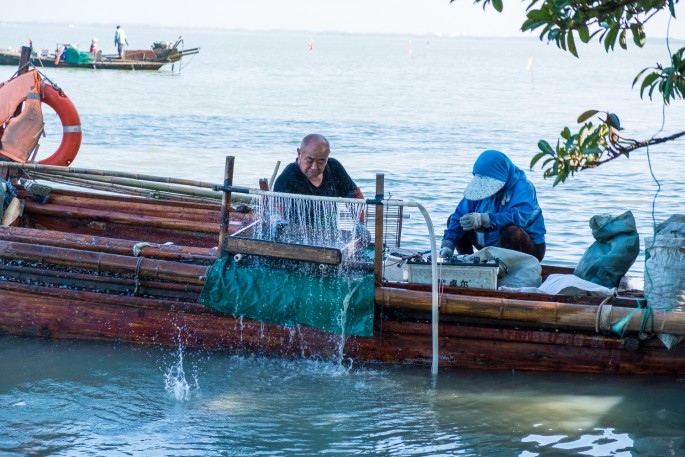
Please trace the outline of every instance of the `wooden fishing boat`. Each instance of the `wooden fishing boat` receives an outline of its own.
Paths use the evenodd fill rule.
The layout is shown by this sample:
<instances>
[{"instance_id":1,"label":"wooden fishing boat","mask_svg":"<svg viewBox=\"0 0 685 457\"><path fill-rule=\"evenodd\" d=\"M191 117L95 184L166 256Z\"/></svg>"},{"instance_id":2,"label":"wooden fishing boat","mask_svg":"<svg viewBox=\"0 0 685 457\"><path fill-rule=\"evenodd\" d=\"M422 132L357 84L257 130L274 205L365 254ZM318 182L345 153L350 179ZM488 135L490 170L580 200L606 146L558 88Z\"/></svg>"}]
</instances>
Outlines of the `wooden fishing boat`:
<instances>
[{"instance_id":1,"label":"wooden fishing boat","mask_svg":"<svg viewBox=\"0 0 685 457\"><path fill-rule=\"evenodd\" d=\"M375 274L373 335L369 336L346 336L303 325L276 325L220 312L198 303L208 272L223 250L242 255L284 258L303 263L324 264L330 260L330 250L276 243L260 244L238 236L258 218L255 208L236 198L236 189L225 184L232 182L232 161L222 185L127 174L37 165L10 165L15 180L22 177L59 180L73 184L88 182L89 190L52 190L47 199L38 199L18 183L22 212L12 226L0 228L0 334L50 338L101 340L123 343L178 346L243 353L339 360L350 359L357 363L435 364L439 367L655 375L685 375L685 346L667 349L653 333L684 334L685 313L651 310L649 325L645 326L645 310L634 312L642 297L638 291L625 291L607 299L594 297L535 294L446 286L437 297L439 309L434 308L436 298L430 285L388 280L383 261L367 265ZM373 215L374 211L391 211L392 204L385 200L383 205L371 205L369 225L377 240L397 237L401 216ZM184 197L207 201L174 201L171 196L183 183L194 186ZM626 317L628 321L620 335L612 331L611 326ZM142 195L115 195L110 191L126 189ZM543 276L565 270L544 265ZM109 189L104 194L91 187Z\"/></svg>"},{"instance_id":2,"label":"wooden fishing boat","mask_svg":"<svg viewBox=\"0 0 685 457\"><path fill-rule=\"evenodd\" d=\"M180 63L183 57L199 53L200 47L183 49L183 39L179 38L175 43L161 42L154 42L150 49L136 50L126 50L123 58L116 54L111 54L80 52L74 47L68 44L58 44L54 52L44 51L40 53L31 51L31 63L37 68L79 68L109 70L139 70L156 71L166 65ZM21 58L21 50L3 49L0 53L0 65L7 65L18 66Z\"/></svg>"},{"instance_id":3,"label":"wooden fishing boat","mask_svg":"<svg viewBox=\"0 0 685 457\"><path fill-rule=\"evenodd\" d=\"M8 118L0 130L0 154L18 162L0 161L0 175L13 187L0 187L0 209L10 196L0 227L0 335L98 340L122 343L177 346L244 353L375 363L426 364L437 374L438 367L684 376L685 372L685 344L668 349L654 334L685 336L685 312L650 309L640 291L624 291L602 298L579 294L574 296L501 291L463 279L437 286L449 265L415 264L416 274L406 278L388 263L387 249L392 248L406 261L425 257L410 252L400 253L403 209L418 208L426 220L427 233L432 235L432 222L419 203L385 199L383 175L377 177L375 199L329 199L332 209L364 204L364 212L357 213L356 223L364 222L372 233L369 245L352 230L349 243L332 247L281 239L281 226L270 219L266 203L284 209L282 198L313 198L272 193L268 179L260 180L259 190L232 186L234 158L227 158L223 184L121 172L68 168L81 143L76 112L64 125L70 149L55 162L28 163L43 121L31 104L40 104L43 81L28 69L29 48L24 48L20 76L1 86ZM248 307L255 308L275 296L274 311L311 302L309 296L298 295L334 282L336 275L349 276L329 290L344 293L332 302L333 331L316 320L327 311L317 303L296 318L277 319L233 307L244 293L262 292ZM364 291L360 330L348 331L353 298ZM230 289L227 309L212 294ZM570 271L544 264L541 276ZM259 237L259 227L277 228L267 237ZM224 272L242 272L242 278L224 279Z\"/></svg>"}]
</instances>

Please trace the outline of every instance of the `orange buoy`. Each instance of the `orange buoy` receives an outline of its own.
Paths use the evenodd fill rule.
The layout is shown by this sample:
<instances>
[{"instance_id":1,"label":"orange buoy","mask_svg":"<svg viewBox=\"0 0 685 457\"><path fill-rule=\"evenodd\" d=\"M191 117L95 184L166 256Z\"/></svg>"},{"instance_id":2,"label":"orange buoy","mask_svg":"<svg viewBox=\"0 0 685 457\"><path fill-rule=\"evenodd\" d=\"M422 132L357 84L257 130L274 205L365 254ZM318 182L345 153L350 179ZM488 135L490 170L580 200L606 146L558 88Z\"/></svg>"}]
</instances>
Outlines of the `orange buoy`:
<instances>
[{"instance_id":1,"label":"orange buoy","mask_svg":"<svg viewBox=\"0 0 685 457\"><path fill-rule=\"evenodd\" d=\"M45 84L43 94L41 101L51 107L57 114L63 127L63 135L61 143L57 150L50 156L42 160L38 161L38 164L64 166L69 166L73 161L79 150L82 138L82 133L80 119L75 107L69 98L60 90L49 84Z\"/></svg>"}]
</instances>

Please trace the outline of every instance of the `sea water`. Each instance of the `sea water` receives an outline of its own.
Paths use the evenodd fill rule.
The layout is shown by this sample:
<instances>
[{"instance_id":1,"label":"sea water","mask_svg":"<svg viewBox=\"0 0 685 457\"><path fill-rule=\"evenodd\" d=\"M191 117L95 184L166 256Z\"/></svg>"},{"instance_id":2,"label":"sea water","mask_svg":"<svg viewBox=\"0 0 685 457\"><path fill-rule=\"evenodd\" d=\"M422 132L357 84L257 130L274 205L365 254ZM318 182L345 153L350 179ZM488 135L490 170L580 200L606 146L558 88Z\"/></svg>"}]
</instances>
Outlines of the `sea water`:
<instances>
[{"instance_id":1,"label":"sea water","mask_svg":"<svg viewBox=\"0 0 685 457\"><path fill-rule=\"evenodd\" d=\"M44 73L67 93L78 109L83 128L83 144L74 166L222 182L225 156L236 156L234 184L251 187L295 159L300 138L314 131L328 136L333 151L368 198L374 196L376 174L384 174L386 195L424 204L439 236L470 178L473 160L486 148L506 152L535 185L548 227L546 263L573 266L594 240L587 221L594 215L634 212L641 238L641 253L629 273L640 277L643 270L644 238L652 234L654 224L681 210L685 151L681 140L638 151L593 170L584 171L555 187L528 164L542 138L554 145L563 126L576 127L575 118L589 108L618 113L626 137L638 139L671 135L685 128L685 103L675 102L665 110L659 101L642 100L631 85L636 72L669 58L664 41L650 41L643 49L606 54L597 46L579 48L580 60L529 37L498 39L387 35L320 34L128 27L131 48L146 48L158 40L173 41L182 33L186 47L201 47L199 55L157 72L44 69ZM363 365L353 360L289 360L170 349L132 347L107 343L56 341L3 337L0 343L0 455L298 455L325 454L517 456L566 455L656 456L685 454L682 379L442 370L434 380L428 367ZM94 35L105 44L114 27L1 23L0 48L17 47L32 39L37 50L68 41L85 49ZM424 221L417 211L404 220L403 247L424 251L430 246ZM47 112L46 138L41 141L42 157L56 149L62 133L59 122ZM16 70L5 65L3 80Z\"/></svg>"}]
</instances>

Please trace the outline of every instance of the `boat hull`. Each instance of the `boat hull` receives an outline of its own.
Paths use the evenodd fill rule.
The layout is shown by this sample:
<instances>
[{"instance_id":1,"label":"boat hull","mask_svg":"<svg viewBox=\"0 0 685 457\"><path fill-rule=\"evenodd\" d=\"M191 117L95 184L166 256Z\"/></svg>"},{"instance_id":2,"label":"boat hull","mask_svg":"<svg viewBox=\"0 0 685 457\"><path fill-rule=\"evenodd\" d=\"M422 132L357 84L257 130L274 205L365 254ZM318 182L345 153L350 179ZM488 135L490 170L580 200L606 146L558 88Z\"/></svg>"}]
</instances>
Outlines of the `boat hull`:
<instances>
[{"instance_id":1,"label":"boat hull","mask_svg":"<svg viewBox=\"0 0 685 457\"><path fill-rule=\"evenodd\" d=\"M0 284L0 334L62 339L92 340L147 345L156 345L226 351L239 354L254 354L327 360L350 359L356 363L381 363L430 365L432 360L431 324L427 322L377 318L373 337L346 337L303 326L285 327L237 318L213 311L192 301L163 300L80 291L5 282ZM441 322L438 342L440 367L497 370L511 370L682 376L685 372L685 351L681 346L668 351L656 339L645 342L615 336L582 334L553 330L491 327L465 322Z\"/></svg>"},{"instance_id":2,"label":"boat hull","mask_svg":"<svg viewBox=\"0 0 685 457\"><path fill-rule=\"evenodd\" d=\"M432 364L431 294L426 285L384 282L376 287L373 337L342 336L302 325L294 327L274 325L222 314L197 303L208 269L218 257L220 203L193 203L91 193L53 190L47 202L39 203L20 191L25 206L17 227L0 227L0 334L33 337L89 340L148 345L180 346L237 353L334 360L349 359L356 363ZM632 316L623 337L599 325L600 321L616 322L632 312L638 302L631 298L613 298L613 312L596 297L567 297L445 287L440 296L440 319L438 329L438 360L441 368L459 368L651 375L685 375L685 345L668 350L654 335L640 331L641 313ZM256 215L231 209L227 234L248 228ZM672 312L666 325L659 319L655 331L683 328L683 313Z\"/></svg>"},{"instance_id":3,"label":"boat hull","mask_svg":"<svg viewBox=\"0 0 685 457\"><path fill-rule=\"evenodd\" d=\"M110 70L137 70L156 71L168 63L164 62L153 62L145 61L123 60L96 61L88 63L73 63L62 61L56 64L54 58L43 59L38 57L31 57L31 63L37 68L74 68ZM19 65L20 56L17 54L0 53L0 65L11 65L15 67Z\"/></svg>"}]
</instances>

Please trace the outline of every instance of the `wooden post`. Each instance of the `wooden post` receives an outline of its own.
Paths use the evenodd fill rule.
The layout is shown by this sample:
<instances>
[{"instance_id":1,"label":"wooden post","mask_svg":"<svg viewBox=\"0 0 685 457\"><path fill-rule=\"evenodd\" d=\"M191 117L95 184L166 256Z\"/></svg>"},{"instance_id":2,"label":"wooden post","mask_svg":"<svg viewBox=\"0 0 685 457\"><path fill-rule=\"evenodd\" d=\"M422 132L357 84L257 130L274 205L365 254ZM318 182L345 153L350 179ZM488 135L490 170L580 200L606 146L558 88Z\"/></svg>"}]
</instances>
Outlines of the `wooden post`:
<instances>
[{"instance_id":1,"label":"wooden post","mask_svg":"<svg viewBox=\"0 0 685 457\"><path fill-rule=\"evenodd\" d=\"M30 60L32 49L30 46L22 46L21 50L21 54L19 62L18 73L20 75L28 72L28 64Z\"/></svg>"},{"instance_id":2,"label":"wooden post","mask_svg":"<svg viewBox=\"0 0 685 457\"><path fill-rule=\"evenodd\" d=\"M383 276L383 223L383 205L377 204L375 207L375 232L374 255L374 276L376 285L381 287ZM376 200L383 200L384 190L384 174L380 173L376 173Z\"/></svg>"},{"instance_id":3,"label":"wooden post","mask_svg":"<svg viewBox=\"0 0 685 457\"><path fill-rule=\"evenodd\" d=\"M225 164L224 187L222 202L220 221L219 242L219 252L220 254L224 252L224 240L228 233L228 229L230 221L231 192L225 189L229 186L232 186L232 184L235 157L227 155Z\"/></svg>"}]
</instances>

